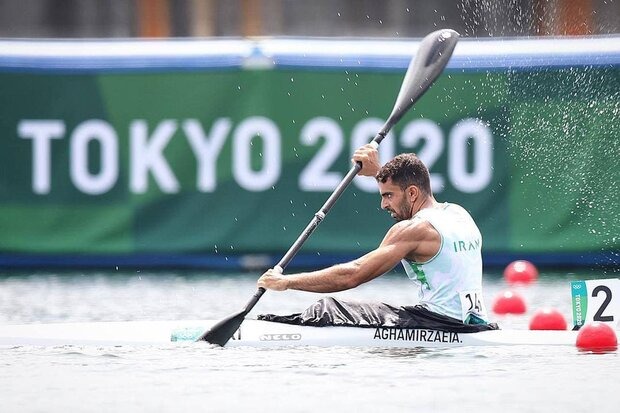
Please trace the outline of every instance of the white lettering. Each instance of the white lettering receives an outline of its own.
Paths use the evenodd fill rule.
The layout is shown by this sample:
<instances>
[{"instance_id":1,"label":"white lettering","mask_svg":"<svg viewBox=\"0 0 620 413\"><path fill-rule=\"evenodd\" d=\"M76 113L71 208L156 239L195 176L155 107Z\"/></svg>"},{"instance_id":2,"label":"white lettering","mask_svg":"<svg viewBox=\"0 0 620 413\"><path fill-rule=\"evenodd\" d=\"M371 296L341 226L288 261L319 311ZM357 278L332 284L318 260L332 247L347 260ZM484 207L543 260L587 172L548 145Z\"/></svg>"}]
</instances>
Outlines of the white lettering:
<instances>
[{"instance_id":1,"label":"white lettering","mask_svg":"<svg viewBox=\"0 0 620 413\"><path fill-rule=\"evenodd\" d=\"M199 120L191 119L184 121L182 127L186 134L193 152L196 157L198 165L197 172L197 187L200 192L212 192L216 189L217 183L216 177L217 161L219 155L232 126L230 119L223 118L217 120L213 125L208 136L206 136Z\"/></svg>"},{"instance_id":2,"label":"white lettering","mask_svg":"<svg viewBox=\"0 0 620 413\"><path fill-rule=\"evenodd\" d=\"M177 125L174 120L165 120L158 124L150 139L148 136L148 126L146 120L134 120L130 126L130 187L133 193L145 193L148 188L148 183L149 171L152 173L153 177L164 193L175 193L179 191L180 186L175 176L169 166L162 153L168 143L176 131Z\"/></svg>"},{"instance_id":3,"label":"white lettering","mask_svg":"<svg viewBox=\"0 0 620 413\"><path fill-rule=\"evenodd\" d=\"M234 133L233 150L233 175L240 186L250 191L260 191L268 189L276 183L279 178L281 165L281 150L280 133L273 121L264 117L250 117L239 124ZM262 151L258 154L262 159L262 167L259 171L252 170L252 147L256 137L262 139Z\"/></svg>"},{"instance_id":4,"label":"white lettering","mask_svg":"<svg viewBox=\"0 0 620 413\"><path fill-rule=\"evenodd\" d=\"M322 191L332 191L339 183L343 179L343 175L339 172L329 170L343 149L344 137L339 124L331 118L323 117L318 117L312 119L305 124L300 133L300 139L301 143L307 146L313 146L317 144L322 137L326 140L307 165L302 171L299 178L299 185L302 190L315 192Z\"/></svg>"},{"instance_id":5,"label":"white lettering","mask_svg":"<svg viewBox=\"0 0 620 413\"><path fill-rule=\"evenodd\" d=\"M153 183L163 193L178 193L181 185L175 174L177 167L187 171L186 155L177 154L174 158L166 159L166 150L174 137L181 138L177 131L181 129L196 160L196 190L205 193L216 192L218 185L218 165L228 167L229 163L221 159L228 137L232 134L232 159L230 163L232 175L239 186L248 191L264 191L273 186L280 178L282 163L281 135L277 125L270 118L256 116L243 119L233 131L233 122L227 118L217 118L206 132L199 119L186 119L179 122L172 119L165 119L149 127L147 120L135 119L129 125L128 148L119 148L119 133L106 120L90 119L79 124L70 136L68 155L64 155L65 146L52 143L54 139L63 139L66 132L65 121L52 119L22 120L16 125L19 138L32 140L32 191L37 194L48 194L51 190L54 172L64 174L62 167L69 167L69 175L74 186L83 193L94 195L105 194L117 185L121 167L120 162L127 163L129 190L134 193L145 193ZM393 157L399 144L405 149L414 150L431 171L445 153L447 164L446 170L430 173L432 192L441 192L448 183L456 190L466 193L476 193L488 187L493 177L493 138L490 126L478 119L466 118L455 124L450 131L446 148L445 137L439 125L428 119L419 119L409 122L397 138L392 131L379 147L380 162L384 163ZM341 126L336 120L326 117L315 117L304 124L299 137L301 145L314 148L302 147L299 154L302 160L311 156L301 171L298 182L300 190L310 192L334 190L343 178L342 168L351 164L339 164L345 159L347 143ZM376 118L365 118L356 123L351 132L350 146L351 152L369 142L383 125L383 120ZM371 177L356 177L354 183L362 192L377 192L376 181ZM55 166L53 151L63 150L63 156L55 161L68 159L68 165Z\"/></svg>"},{"instance_id":6,"label":"white lettering","mask_svg":"<svg viewBox=\"0 0 620 413\"><path fill-rule=\"evenodd\" d=\"M116 134L114 130L107 122L100 120L90 120L80 124L74 131L71 138L70 159L70 172L72 180L76 187L83 192L94 195L105 193L111 189L117 181L118 175L118 144ZM98 141L101 147L100 164L101 166L98 174L91 174L88 167L88 146L91 141Z\"/></svg>"},{"instance_id":7,"label":"white lettering","mask_svg":"<svg viewBox=\"0 0 620 413\"><path fill-rule=\"evenodd\" d=\"M50 192L51 186L51 139L63 139L65 132L65 125L63 121L59 120L21 120L18 125L18 133L21 138L26 139L32 139L32 187L34 192L38 194L46 194Z\"/></svg>"},{"instance_id":8,"label":"white lettering","mask_svg":"<svg viewBox=\"0 0 620 413\"><path fill-rule=\"evenodd\" d=\"M478 192L485 188L490 182L492 178L493 158L493 137L488 126L478 119L468 118L460 121L451 129L449 140L448 165L448 172L451 182L457 190L467 193L473 193ZM467 162L468 154L467 147L471 143L474 149L473 158L473 169L470 173L467 169Z\"/></svg>"}]
</instances>

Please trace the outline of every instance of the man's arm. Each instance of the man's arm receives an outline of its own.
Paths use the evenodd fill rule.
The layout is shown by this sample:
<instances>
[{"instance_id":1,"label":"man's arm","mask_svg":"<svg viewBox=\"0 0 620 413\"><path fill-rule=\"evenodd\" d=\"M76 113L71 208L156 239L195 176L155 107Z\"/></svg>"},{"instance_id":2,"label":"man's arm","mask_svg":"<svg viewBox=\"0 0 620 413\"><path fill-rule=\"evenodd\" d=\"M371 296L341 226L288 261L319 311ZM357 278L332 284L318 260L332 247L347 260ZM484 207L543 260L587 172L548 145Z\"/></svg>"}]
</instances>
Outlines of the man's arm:
<instances>
[{"instance_id":1,"label":"man's arm","mask_svg":"<svg viewBox=\"0 0 620 413\"><path fill-rule=\"evenodd\" d=\"M399 263L401 259L407 256L416 249L419 243L415 236L415 229L410 222L404 221L394 225L388 232L378 248L351 262L340 264L317 271L283 275L273 269L266 272L258 281L258 287L280 291L290 289L313 292L325 293L341 291L356 287L377 277L387 272Z\"/></svg>"}]
</instances>

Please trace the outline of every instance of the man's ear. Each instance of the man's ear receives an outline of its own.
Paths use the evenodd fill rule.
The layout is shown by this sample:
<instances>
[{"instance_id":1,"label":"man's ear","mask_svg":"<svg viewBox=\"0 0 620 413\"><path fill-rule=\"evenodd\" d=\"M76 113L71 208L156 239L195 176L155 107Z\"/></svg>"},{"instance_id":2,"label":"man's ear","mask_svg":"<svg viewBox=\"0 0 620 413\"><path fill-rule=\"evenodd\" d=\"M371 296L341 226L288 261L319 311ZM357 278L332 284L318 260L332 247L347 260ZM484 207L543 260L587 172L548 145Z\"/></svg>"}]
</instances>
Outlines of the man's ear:
<instances>
[{"instance_id":1,"label":"man's ear","mask_svg":"<svg viewBox=\"0 0 620 413\"><path fill-rule=\"evenodd\" d=\"M418 187L414 185L410 185L406 190L406 194L407 193L409 197L412 201L418 198L420 194L420 191Z\"/></svg>"}]
</instances>

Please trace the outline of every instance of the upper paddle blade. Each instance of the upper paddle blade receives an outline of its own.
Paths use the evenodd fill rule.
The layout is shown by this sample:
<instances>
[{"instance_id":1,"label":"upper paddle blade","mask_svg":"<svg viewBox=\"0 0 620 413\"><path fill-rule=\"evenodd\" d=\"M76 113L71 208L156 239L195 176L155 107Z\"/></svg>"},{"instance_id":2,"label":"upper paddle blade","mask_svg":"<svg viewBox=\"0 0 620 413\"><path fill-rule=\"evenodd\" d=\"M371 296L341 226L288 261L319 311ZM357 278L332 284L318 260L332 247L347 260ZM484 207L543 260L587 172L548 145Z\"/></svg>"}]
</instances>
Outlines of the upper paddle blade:
<instances>
[{"instance_id":1,"label":"upper paddle blade","mask_svg":"<svg viewBox=\"0 0 620 413\"><path fill-rule=\"evenodd\" d=\"M239 328L247 314L246 310L242 310L227 317L217 323L209 330L199 337L197 341L205 340L209 343L224 346Z\"/></svg>"},{"instance_id":2,"label":"upper paddle blade","mask_svg":"<svg viewBox=\"0 0 620 413\"><path fill-rule=\"evenodd\" d=\"M410 63L397 98L392 112L384 128L383 132L387 133L401 118L411 107L429 88L442 72L447 64L459 39L459 35L456 31L449 29L442 29L429 34L423 39L415 56Z\"/></svg>"}]
</instances>

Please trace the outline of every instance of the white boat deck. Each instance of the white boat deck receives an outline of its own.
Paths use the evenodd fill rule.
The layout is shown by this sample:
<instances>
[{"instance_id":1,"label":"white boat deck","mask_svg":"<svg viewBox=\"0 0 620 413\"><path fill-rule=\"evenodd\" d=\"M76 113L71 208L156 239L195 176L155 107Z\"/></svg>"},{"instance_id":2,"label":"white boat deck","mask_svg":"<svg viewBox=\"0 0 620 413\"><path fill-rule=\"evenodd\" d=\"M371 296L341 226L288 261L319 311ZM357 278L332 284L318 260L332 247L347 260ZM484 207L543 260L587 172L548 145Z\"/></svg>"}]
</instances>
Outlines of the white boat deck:
<instances>
[{"instance_id":1,"label":"white boat deck","mask_svg":"<svg viewBox=\"0 0 620 413\"><path fill-rule=\"evenodd\" d=\"M267 347L302 346L396 347L409 348L420 347L441 348L472 346L537 345L575 345L577 331L567 331L498 330L464 334L423 329L365 328L343 327L317 327L299 326L253 320L246 320L228 343L227 347L240 346ZM181 321L148 321L8 325L0 326L0 345L19 346L25 345L44 346L64 346L68 345L87 346L160 345L194 341L198 336L216 322L215 320L185 320Z\"/></svg>"}]
</instances>

